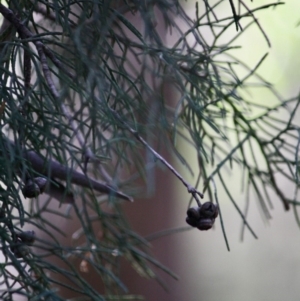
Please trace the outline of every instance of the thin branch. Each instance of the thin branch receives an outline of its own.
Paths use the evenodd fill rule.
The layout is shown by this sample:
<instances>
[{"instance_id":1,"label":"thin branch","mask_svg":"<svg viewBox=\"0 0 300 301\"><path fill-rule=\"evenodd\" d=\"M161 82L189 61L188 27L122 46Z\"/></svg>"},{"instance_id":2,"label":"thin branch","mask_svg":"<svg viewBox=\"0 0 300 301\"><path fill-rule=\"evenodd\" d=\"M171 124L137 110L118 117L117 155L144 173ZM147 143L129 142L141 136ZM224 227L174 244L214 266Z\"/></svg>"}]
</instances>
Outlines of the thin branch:
<instances>
[{"instance_id":1,"label":"thin branch","mask_svg":"<svg viewBox=\"0 0 300 301\"><path fill-rule=\"evenodd\" d=\"M229 243L227 237L226 233L223 219L222 212L219 202L217 192L217 188L214 180L212 176L211 180L214 188L214 195L216 202L218 206L220 218L220 222L224 239L226 244L227 250L230 251Z\"/></svg>"},{"instance_id":2,"label":"thin branch","mask_svg":"<svg viewBox=\"0 0 300 301\"><path fill-rule=\"evenodd\" d=\"M116 111L111 108L109 108L110 111L126 129L139 141L159 160L180 180L187 189L189 193L191 193L197 202L200 207L201 204L197 196L197 194L202 198L205 196L186 181L173 166L169 163L158 153L140 136L137 131L130 127L120 116Z\"/></svg>"},{"instance_id":3,"label":"thin branch","mask_svg":"<svg viewBox=\"0 0 300 301\"><path fill-rule=\"evenodd\" d=\"M229 191L222 177L220 172L218 172L219 179L220 179L223 186L227 194L234 206L238 212L242 219L245 224L245 225L253 236L257 239L258 238L254 231L253 231L251 227L247 221L244 215L234 200Z\"/></svg>"},{"instance_id":4,"label":"thin branch","mask_svg":"<svg viewBox=\"0 0 300 301\"><path fill-rule=\"evenodd\" d=\"M242 28L240 24L239 25L239 21L241 17L236 14L235 6L234 5L233 0L229 0L229 1L233 15L236 26L236 29L238 32L239 28L242 30Z\"/></svg>"},{"instance_id":5,"label":"thin branch","mask_svg":"<svg viewBox=\"0 0 300 301\"><path fill-rule=\"evenodd\" d=\"M84 187L93 189L99 192L113 195L132 202L133 198L117 190L111 186L105 183L98 181L62 164L52 159L45 160L43 157L34 151L23 150L20 155L29 162L32 169L39 174L48 177L62 180ZM11 141L7 139L5 142L6 143L5 147L9 154L11 152L18 153L18 149L16 145ZM51 186L49 191L45 192L51 195L51 189L55 187Z\"/></svg>"}]
</instances>

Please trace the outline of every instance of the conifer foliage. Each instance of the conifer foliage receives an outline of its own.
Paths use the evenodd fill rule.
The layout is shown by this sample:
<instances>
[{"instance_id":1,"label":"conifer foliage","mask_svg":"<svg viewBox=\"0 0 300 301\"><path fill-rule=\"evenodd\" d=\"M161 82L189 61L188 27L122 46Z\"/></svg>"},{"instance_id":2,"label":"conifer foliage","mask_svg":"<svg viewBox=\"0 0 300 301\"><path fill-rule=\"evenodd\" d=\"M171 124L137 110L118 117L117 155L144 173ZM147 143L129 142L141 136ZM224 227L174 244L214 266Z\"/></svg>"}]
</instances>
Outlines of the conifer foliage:
<instances>
[{"instance_id":1,"label":"conifer foliage","mask_svg":"<svg viewBox=\"0 0 300 301\"><path fill-rule=\"evenodd\" d=\"M62 300L60 289L72 291L81 300L134 300L140 296L131 295L120 278L118 262L125 258L142 275L161 282L155 271L160 268L172 277L177 278L172 272L149 254L147 241L132 230L122 211L122 203L136 201L148 185L147 172L160 163L186 190L188 224L201 230L207 230L220 220L226 244L229 249L222 217L222 202L217 196L221 188L240 215L244 226L256 237L246 216L250 201L249 194L254 194L266 218L270 217L271 195L276 195L274 202L281 202L285 211L298 204L300 127L295 120L300 98L281 99L272 86L257 74L257 70L268 55L264 54L254 67L234 57L239 48L238 37L246 34L249 27L256 27L258 35L263 35L267 44L271 43L255 15L261 10L270 10L283 4L277 1L263 6L256 6L248 0L196 1L192 15L186 12L187 3L174 0L86 1L44 0L10 1L0 3L0 115L1 125L0 148L1 189L0 210L0 229L1 249L4 259L1 264L0 300L14 300L16 295L22 295L31 300ZM246 207L235 199L229 188L225 177L232 170L242 171L241 186L245 195ZM64 221L76 220L80 225L71 238L72 243L61 244L56 237L65 235L64 230L57 222L57 217ZM162 149L196 175L194 183L189 183L162 154ZM197 169L187 165L186 155L179 152L178 147L182 140L195 148L198 160ZM267 100L253 99L246 92L255 86L267 89L275 104L271 106ZM91 286L82 275L90 270L96 271L104 290ZM279 183L282 178L293 184L294 193L286 193ZM197 205L190 208L189 199ZM206 202L201 203L205 192Z\"/></svg>"}]
</instances>

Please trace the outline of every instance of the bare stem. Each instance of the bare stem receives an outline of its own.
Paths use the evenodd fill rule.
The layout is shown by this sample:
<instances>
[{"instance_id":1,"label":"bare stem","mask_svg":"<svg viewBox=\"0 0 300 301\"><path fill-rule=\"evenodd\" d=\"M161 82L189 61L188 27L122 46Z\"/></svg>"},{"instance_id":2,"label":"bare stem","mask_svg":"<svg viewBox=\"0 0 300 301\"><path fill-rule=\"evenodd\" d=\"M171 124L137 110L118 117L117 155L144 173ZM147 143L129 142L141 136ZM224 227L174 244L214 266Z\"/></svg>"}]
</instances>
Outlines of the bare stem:
<instances>
[{"instance_id":1,"label":"bare stem","mask_svg":"<svg viewBox=\"0 0 300 301\"><path fill-rule=\"evenodd\" d=\"M127 130L131 132L132 135L146 147L149 151L167 167L183 184L187 189L189 193L191 193L195 199L198 205L200 206L201 204L198 198L197 194L202 198L205 196L186 181L174 167L165 159L157 152L139 135L137 131L131 128L120 116L116 111L110 108L109 108L112 114L117 118L119 122L121 122L123 126L125 126Z\"/></svg>"}]
</instances>

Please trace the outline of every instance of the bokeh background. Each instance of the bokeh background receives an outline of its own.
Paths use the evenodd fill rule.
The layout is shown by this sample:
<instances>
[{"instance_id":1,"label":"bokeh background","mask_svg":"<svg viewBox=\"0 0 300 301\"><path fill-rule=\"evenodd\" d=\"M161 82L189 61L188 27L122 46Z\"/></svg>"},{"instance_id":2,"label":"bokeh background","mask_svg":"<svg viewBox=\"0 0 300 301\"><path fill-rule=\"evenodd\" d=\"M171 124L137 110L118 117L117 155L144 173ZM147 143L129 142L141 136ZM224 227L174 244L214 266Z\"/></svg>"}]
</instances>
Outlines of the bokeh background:
<instances>
[{"instance_id":1,"label":"bokeh background","mask_svg":"<svg viewBox=\"0 0 300 301\"><path fill-rule=\"evenodd\" d=\"M144 295L147 301L248 301L256 300L263 301L300 300L300 229L297 225L292 210L285 212L282 205L273 194L273 207L271 211L272 219L267 222L262 219L256 198L251 198L248 220L258 236L257 240L246 231L243 241L241 241L242 220L225 193L218 189L219 198L231 251L227 251L218 219L213 230L202 232L194 229L152 240L152 253L163 263L175 272L180 278L177 282L164 273L159 272L169 291L167 292L153 280L142 278L124 262L122 268L125 283L132 293ZM266 80L272 83L284 98L295 96L300 90L300 62L299 58L300 40L300 27L296 27L300 19L300 0L290 0L274 9L269 9L257 12L256 16L270 39L272 45L270 49L256 26L252 27L235 42L243 48L235 51L235 55L253 67L265 53L269 53L268 57L258 71ZM181 183L168 171L158 169L154 175L156 192L151 198L139 199L133 204L123 204L134 230L145 236L166 229L185 227L185 214L190 196ZM240 181L241 173L235 170L228 174L228 187L242 209L245 204L245 195L241 192ZM252 89L251 93L253 101L266 103L275 101L265 89ZM196 153L182 142L179 149L192 166L197 166ZM197 180L175 162L181 173L192 183ZM192 16L195 11L195 2L184 2L188 13ZM228 15L231 11L229 1L225 3L220 9L220 14ZM256 0L252 2L245 0L249 7L263 5L271 1ZM70 230L70 236L74 229L69 222L58 220L60 226ZM287 183L285 189L292 190L292 185ZM235 36L235 27L231 26L232 36ZM97 285L97 279L90 279ZM167 40L172 43L171 35ZM230 30L227 37L230 39ZM58 207L57 202L53 206Z\"/></svg>"},{"instance_id":2,"label":"bokeh background","mask_svg":"<svg viewBox=\"0 0 300 301\"><path fill-rule=\"evenodd\" d=\"M169 292L165 293L162 288L151 282L136 278L131 274L130 286L134 292L143 292L147 300L228 301L248 301L256 300L263 301L300 300L300 229L297 224L292 210L285 212L280 201L272 194L273 207L271 211L272 219L266 222L261 216L258 201L251 195L248 220L258 236L257 241L246 229L243 241L241 240L242 220L225 193L219 188L218 194L231 251L227 251L218 219L214 230L203 232L194 229L153 241L153 251L161 261L170 267L181 279L177 282L163 276L169 288ZM236 45L242 45L242 49L236 50L234 54L253 68L265 53L269 55L257 72L275 86L281 96L288 98L298 94L300 86L300 62L299 58L300 40L300 26L296 26L300 20L300 1L290 0L274 9L269 9L257 12L256 16L271 42L271 48L269 48L263 36L256 26L252 26L236 41ZM144 222L141 217L136 221L135 214L129 214L135 228L146 235L163 227L185 227L184 219L189 197L183 185L169 173L157 174L157 194L151 201L145 200L137 204L136 211L147 213L143 218L151 219L155 225L149 226L149 220ZM240 185L241 172L234 169L228 176L227 181L230 190L241 209L245 206L245 196ZM275 100L266 89L248 89L254 102L273 104ZM192 167L197 166L196 153L182 142L181 151ZM264 5L271 1L246 1L249 7ZM224 2L220 12L227 16L230 12L230 4ZM195 13L195 4L189 1L186 6L191 16ZM193 183L197 180L181 167L181 172ZM281 179L285 190L293 190L293 186ZM169 213L160 219L160 212ZM235 27L232 26L232 37L235 33ZM173 37L168 37L171 43ZM229 32L227 38L231 37ZM148 223L144 228L144 223Z\"/></svg>"},{"instance_id":3,"label":"bokeh background","mask_svg":"<svg viewBox=\"0 0 300 301\"><path fill-rule=\"evenodd\" d=\"M175 295L173 300L187 300L191 301L202 300L209 301L220 300L224 301L231 300L245 301L256 300L264 301L295 300L300 300L300 230L295 220L292 210L285 212L282 205L273 194L273 202L274 209L270 211L273 219L266 223L261 217L256 199L252 197L250 201L249 222L259 237L256 241L247 230L243 241L240 240L242 224L240 217L225 193L220 190L219 197L231 250L227 252L219 222L213 231L201 232L195 230L176 236L176 257L178 264L178 274L183 275L178 285L179 299ZM300 40L300 27L296 25L300 20L300 1L292 0L274 9L270 9L257 12L256 16L271 41L272 47L268 47L262 35L255 26L250 27L245 34L241 35L237 43L244 46L234 54L250 66L254 66L265 53L270 53L258 71L267 81L272 83L284 98L295 96L299 92L300 84L300 62L299 58ZM229 187L240 207L244 209L245 195L241 192L240 181L241 174L237 171L233 171L230 176ZM251 93L254 102L265 103L274 101L265 89L253 89ZM184 212L186 205L186 194L182 187L178 187L177 209ZM190 153L192 167L196 165L196 155L185 145L185 152ZM270 2L268 1L253 1L253 5L259 6ZM291 184L286 183L284 187L288 190L293 190ZM223 10L230 10L229 3L224 4ZM194 9L190 3L190 13ZM183 221L178 215L178 223ZM184 288L184 296L179 292Z\"/></svg>"}]
</instances>

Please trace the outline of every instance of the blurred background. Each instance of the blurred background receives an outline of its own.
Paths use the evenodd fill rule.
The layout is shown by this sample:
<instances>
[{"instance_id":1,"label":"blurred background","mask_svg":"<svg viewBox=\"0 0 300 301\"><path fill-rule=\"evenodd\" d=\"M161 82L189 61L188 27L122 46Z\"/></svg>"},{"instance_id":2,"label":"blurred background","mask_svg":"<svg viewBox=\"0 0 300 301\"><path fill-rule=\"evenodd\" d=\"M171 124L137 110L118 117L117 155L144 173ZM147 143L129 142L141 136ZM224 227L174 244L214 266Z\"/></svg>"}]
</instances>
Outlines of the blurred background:
<instances>
[{"instance_id":1,"label":"blurred background","mask_svg":"<svg viewBox=\"0 0 300 301\"><path fill-rule=\"evenodd\" d=\"M242 220L225 193L220 189L218 193L231 252L227 251L218 218L213 230L201 232L195 229L159 239L153 242L153 253L179 276L180 280L176 282L167 276L163 276L169 288L169 294L156 284L139 278L135 280L133 272L129 285L134 292L145 294L148 301L163 300L211 301L220 300L225 301L229 300L242 301L258 300L262 301L299 300L300 295L300 229L296 223L293 210L286 212L276 196L272 194L273 208L271 212L272 218L268 223L262 218L258 202L253 196L250 200L248 221L258 236L257 241L246 229L243 241L241 242ZM299 56L300 42L299 12L300 6L299 0L290 0L274 9L269 9L257 12L256 16L271 42L271 49L267 44L255 25L251 27L235 43L244 47L235 51L235 55L253 68L265 53L270 53L257 72L275 87L284 98L295 96L299 92L300 64ZM136 212L144 212L145 216L137 219L135 213L129 212L129 216L138 232L146 235L159 229L185 226L185 214L189 197L183 185L168 171L157 175L157 196L150 200L141 201L133 207ZM241 172L235 171L227 175L230 191L242 210L245 205L245 197L240 186ZM266 90L257 88L249 91L255 102L265 103L275 101ZM190 147L182 142L181 152L193 167L197 165L197 156ZM189 1L186 6L191 16L195 13L195 4ZM195 179L181 167L181 172L189 179L190 183L195 183ZM229 2L223 4L224 16L231 12ZM253 5L259 6L271 2L267 1L253 1ZM289 184L283 184L286 190L295 189ZM173 189L173 198L170 202L170 193L162 193ZM168 216L160 217L158 212L168 212ZM156 225L149 225L149 219L153 219ZM233 35L236 29L232 26ZM251 8L251 2L247 3Z\"/></svg>"},{"instance_id":2,"label":"blurred background","mask_svg":"<svg viewBox=\"0 0 300 301\"><path fill-rule=\"evenodd\" d=\"M272 219L267 222L262 218L258 202L253 196L250 201L248 221L258 236L256 240L246 229L243 241L241 239L242 221L236 210L222 189L218 189L218 195L231 252L227 251L219 220L217 219L213 230L200 232L196 228L152 240L152 255L178 275L178 282L159 270L159 273L168 291L152 280L143 278L125 262L121 265L125 284L133 294L144 294L146 301L216 301L244 301L257 300L262 301L299 300L300 292L300 254L300 229L296 223L292 208L287 213L275 195L272 195L274 207L271 211ZM300 26L296 26L300 19L300 0L291 0L275 9L258 11L256 15L273 46L269 48L263 36L256 26L251 27L234 43L243 47L235 51L235 55L252 67L256 65L263 55L268 52L268 57L257 72L275 86L278 91L285 99L294 96L299 92L300 64L299 58L300 40ZM148 237L154 233L169 229L186 227L185 218L189 200L189 196L185 188L169 171L157 169L154 176L155 194L151 198L137 199L134 204L123 204L132 228L141 235ZM227 182L231 193L242 210L245 206L245 196L240 186L241 173L235 170L228 174ZM255 102L271 102L275 101L266 90L256 88L248 91ZM182 141L179 149L191 166L197 166L196 153ZM72 234L77 227L68 221L63 221L58 217L57 223ZM197 181L179 164L173 162L184 176L193 184ZM191 0L184 5L192 17L195 13L195 3ZM263 5L271 1L256 0L252 3L247 0L248 7ZM226 16L231 14L229 1L220 8ZM99 280L90 276L90 281L99 286ZM235 26L231 26L232 36L236 35ZM172 36L166 36L168 43L172 44ZM293 190L292 186L285 185L282 178L286 190ZM62 294L67 300L70 296L62 291ZM63 243L68 244L67 239L61 239ZM52 205L57 209L58 203ZM165 152L165 157L171 160ZM204 187L198 187L200 191ZM215 2L209 1L211 5Z\"/></svg>"}]
</instances>

